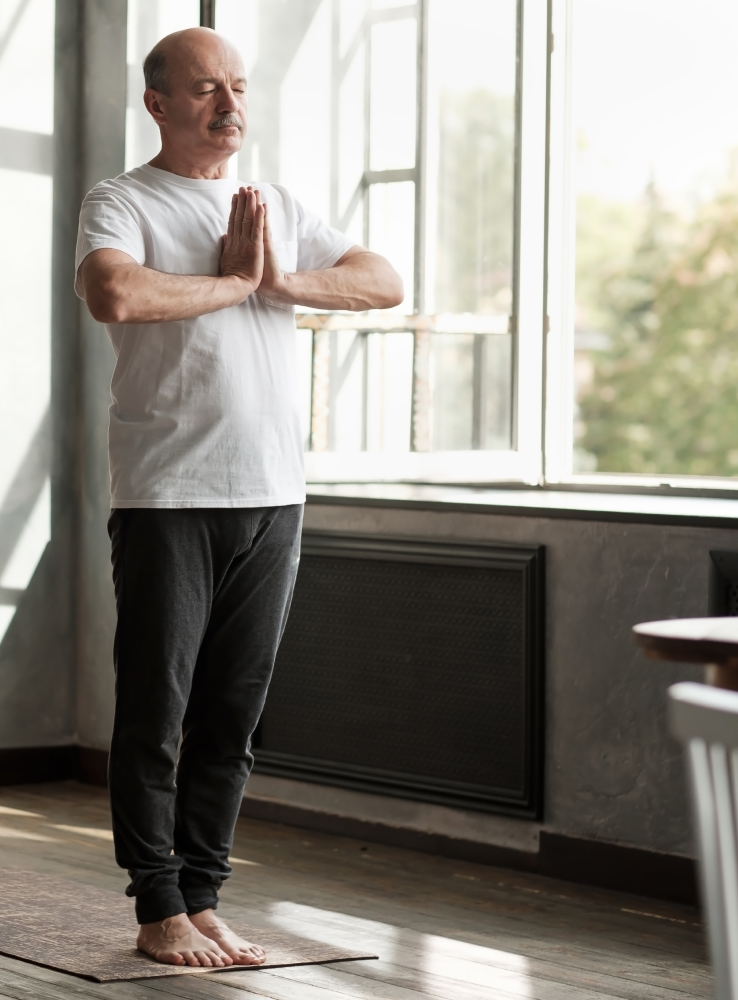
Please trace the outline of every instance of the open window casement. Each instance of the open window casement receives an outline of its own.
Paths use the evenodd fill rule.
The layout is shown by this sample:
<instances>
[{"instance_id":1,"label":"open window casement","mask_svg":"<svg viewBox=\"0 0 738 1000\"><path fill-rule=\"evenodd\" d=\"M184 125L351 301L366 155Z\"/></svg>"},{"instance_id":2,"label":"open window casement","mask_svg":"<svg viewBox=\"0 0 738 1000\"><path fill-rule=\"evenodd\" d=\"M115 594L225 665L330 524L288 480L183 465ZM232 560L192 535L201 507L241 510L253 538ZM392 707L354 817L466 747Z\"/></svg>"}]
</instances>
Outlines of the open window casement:
<instances>
[{"instance_id":1,"label":"open window casement","mask_svg":"<svg viewBox=\"0 0 738 1000\"><path fill-rule=\"evenodd\" d=\"M386 256L404 278L405 300L397 309L359 314L298 312L298 334L306 466L308 481L538 482L541 474L542 369L548 12L546 0L420 0L411 4L386 0L329 0L287 3L255 3L259 28L247 54L251 117L249 133L237 165L241 179L283 182L302 202L361 244ZM238 42L234 0L218 0L218 23Z\"/></svg>"}]
</instances>

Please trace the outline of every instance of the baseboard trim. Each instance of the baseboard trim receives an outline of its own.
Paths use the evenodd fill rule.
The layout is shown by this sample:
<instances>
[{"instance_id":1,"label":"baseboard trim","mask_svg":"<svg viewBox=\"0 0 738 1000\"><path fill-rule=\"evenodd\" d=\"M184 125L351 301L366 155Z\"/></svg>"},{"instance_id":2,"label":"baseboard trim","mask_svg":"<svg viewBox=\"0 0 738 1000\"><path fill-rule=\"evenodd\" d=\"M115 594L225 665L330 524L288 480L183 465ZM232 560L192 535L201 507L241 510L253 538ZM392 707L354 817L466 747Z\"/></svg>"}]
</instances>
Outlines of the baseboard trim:
<instances>
[{"instance_id":1,"label":"baseboard trim","mask_svg":"<svg viewBox=\"0 0 738 1000\"><path fill-rule=\"evenodd\" d=\"M54 746L50 747L0 748L0 785L27 784L67 780L76 776L78 747L73 746Z\"/></svg>"},{"instance_id":2,"label":"baseboard trim","mask_svg":"<svg viewBox=\"0 0 738 1000\"><path fill-rule=\"evenodd\" d=\"M560 879L691 906L699 906L695 861L689 858L599 841L593 841L541 830L539 853L534 853L333 814L248 795L244 799L240 811L242 816L431 854L515 870L529 871Z\"/></svg>"},{"instance_id":3,"label":"baseboard trim","mask_svg":"<svg viewBox=\"0 0 738 1000\"><path fill-rule=\"evenodd\" d=\"M88 784L107 786L107 761L108 755L106 751L72 745L64 746L11 748L0 748L0 786L42 783L75 779Z\"/></svg>"},{"instance_id":4,"label":"baseboard trim","mask_svg":"<svg viewBox=\"0 0 738 1000\"><path fill-rule=\"evenodd\" d=\"M696 863L690 858L611 843L575 837L543 830L540 835L539 872L567 880L595 886L693 906L699 906L699 896Z\"/></svg>"},{"instance_id":5,"label":"baseboard trim","mask_svg":"<svg viewBox=\"0 0 738 1000\"><path fill-rule=\"evenodd\" d=\"M78 747L77 778L81 782L101 787L107 787L108 751L85 747Z\"/></svg>"},{"instance_id":6,"label":"baseboard trim","mask_svg":"<svg viewBox=\"0 0 738 1000\"><path fill-rule=\"evenodd\" d=\"M501 867L532 871L536 870L537 854L436 834L319 811L246 795L240 810L241 816L362 840L419 851L425 853Z\"/></svg>"}]
</instances>

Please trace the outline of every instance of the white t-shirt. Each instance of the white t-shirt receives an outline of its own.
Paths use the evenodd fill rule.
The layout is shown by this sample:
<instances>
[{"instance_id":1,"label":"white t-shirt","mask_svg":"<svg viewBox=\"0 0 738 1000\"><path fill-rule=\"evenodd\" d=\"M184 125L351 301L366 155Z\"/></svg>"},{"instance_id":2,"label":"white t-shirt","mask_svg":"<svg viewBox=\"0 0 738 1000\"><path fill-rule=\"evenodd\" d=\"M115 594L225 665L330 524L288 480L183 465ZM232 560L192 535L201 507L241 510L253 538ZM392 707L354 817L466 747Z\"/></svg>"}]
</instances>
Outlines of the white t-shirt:
<instances>
[{"instance_id":1,"label":"white t-shirt","mask_svg":"<svg viewBox=\"0 0 738 1000\"><path fill-rule=\"evenodd\" d=\"M108 325L107 330L117 359L111 386L109 450L112 507L239 507L276 506L304 502L305 494L301 433L298 413L294 311L252 294L244 303L193 319L166 323ZM87 254L101 248L120 249L142 265L170 274L217 275L219 271L219 239L226 230L232 195L241 183L234 179L196 180L144 165L94 187L82 204L76 256L76 292L82 296L78 270ZM268 204L271 230L283 271L330 268L354 243L306 210L281 186L258 183L262 198Z\"/></svg>"}]
</instances>

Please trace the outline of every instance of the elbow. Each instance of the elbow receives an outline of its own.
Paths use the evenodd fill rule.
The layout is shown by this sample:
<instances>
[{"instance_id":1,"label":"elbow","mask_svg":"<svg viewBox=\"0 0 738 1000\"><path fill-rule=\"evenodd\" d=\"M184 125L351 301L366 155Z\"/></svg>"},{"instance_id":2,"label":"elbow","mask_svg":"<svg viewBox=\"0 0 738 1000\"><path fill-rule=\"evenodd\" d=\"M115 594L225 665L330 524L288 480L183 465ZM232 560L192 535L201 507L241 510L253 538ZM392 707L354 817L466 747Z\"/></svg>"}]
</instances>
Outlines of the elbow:
<instances>
[{"instance_id":1,"label":"elbow","mask_svg":"<svg viewBox=\"0 0 738 1000\"><path fill-rule=\"evenodd\" d=\"M112 287L109 283L105 283L86 295L86 301L90 314L97 322L108 325L123 324L130 321L127 309L123 298L118 289Z\"/></svg>"},{"instance_id":2,"label":"elbow","mask_svg":"<svg viewBox=\"0 0 738 1000\"><path fill-rule=\"evenodd\" d=\"M405 298L404 285L403 281L399 274L392 268L392 274L388 276L388 280L383 285L379 298L380 300L375 307L384 309L393 308L402 304Z\"/></svg>"}]
</instances>

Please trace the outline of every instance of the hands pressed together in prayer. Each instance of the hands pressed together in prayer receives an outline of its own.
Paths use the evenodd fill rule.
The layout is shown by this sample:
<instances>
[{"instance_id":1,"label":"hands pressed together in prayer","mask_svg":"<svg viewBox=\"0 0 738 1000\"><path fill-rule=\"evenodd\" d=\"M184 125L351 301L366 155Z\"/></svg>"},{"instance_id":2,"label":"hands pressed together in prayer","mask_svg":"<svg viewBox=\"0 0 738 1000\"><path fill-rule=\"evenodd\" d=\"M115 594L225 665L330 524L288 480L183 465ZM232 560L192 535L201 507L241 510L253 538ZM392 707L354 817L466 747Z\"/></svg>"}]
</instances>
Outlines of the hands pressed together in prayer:
<instances>
[{"instance_id":1,"label":"hands pressed together in prayer","mask_svg":"<svg viewBox=\"0 0 738 1000\"><path fill-rule=\"evenodd\" d=\"M227 233L223 238L220 266L221 275L228 275L240 278L250 286L248 294L255 292L275 298L286 296L286 281L275 251L269 223L267 204L261 201L260 192L252 187L240 187L239 193L233 195Z\"/></svg>"},{"instance_id":2,"label":"hands pressed together in prayer","mask_svg":"<svg viewBox=\"0 0 738 1000\"><path fill-rule=\"evenodd\" d=\"M156 323L188 319L240 304L255 292L273 303L307 306L320 309L356 311L396 306L404 300L402 279L386 259L359 246L352 247L333 266L313 271L284 272L280 267L270 229L267 205L261 201L259 192L248 186L233 196L226 236L221 239L220 275L214 276L165 273L139 264L124 252L109 247L90 252L81 265L80 274L84 295L92 316L100 322L109 324Z\"/></svg>"}]
</instances>

